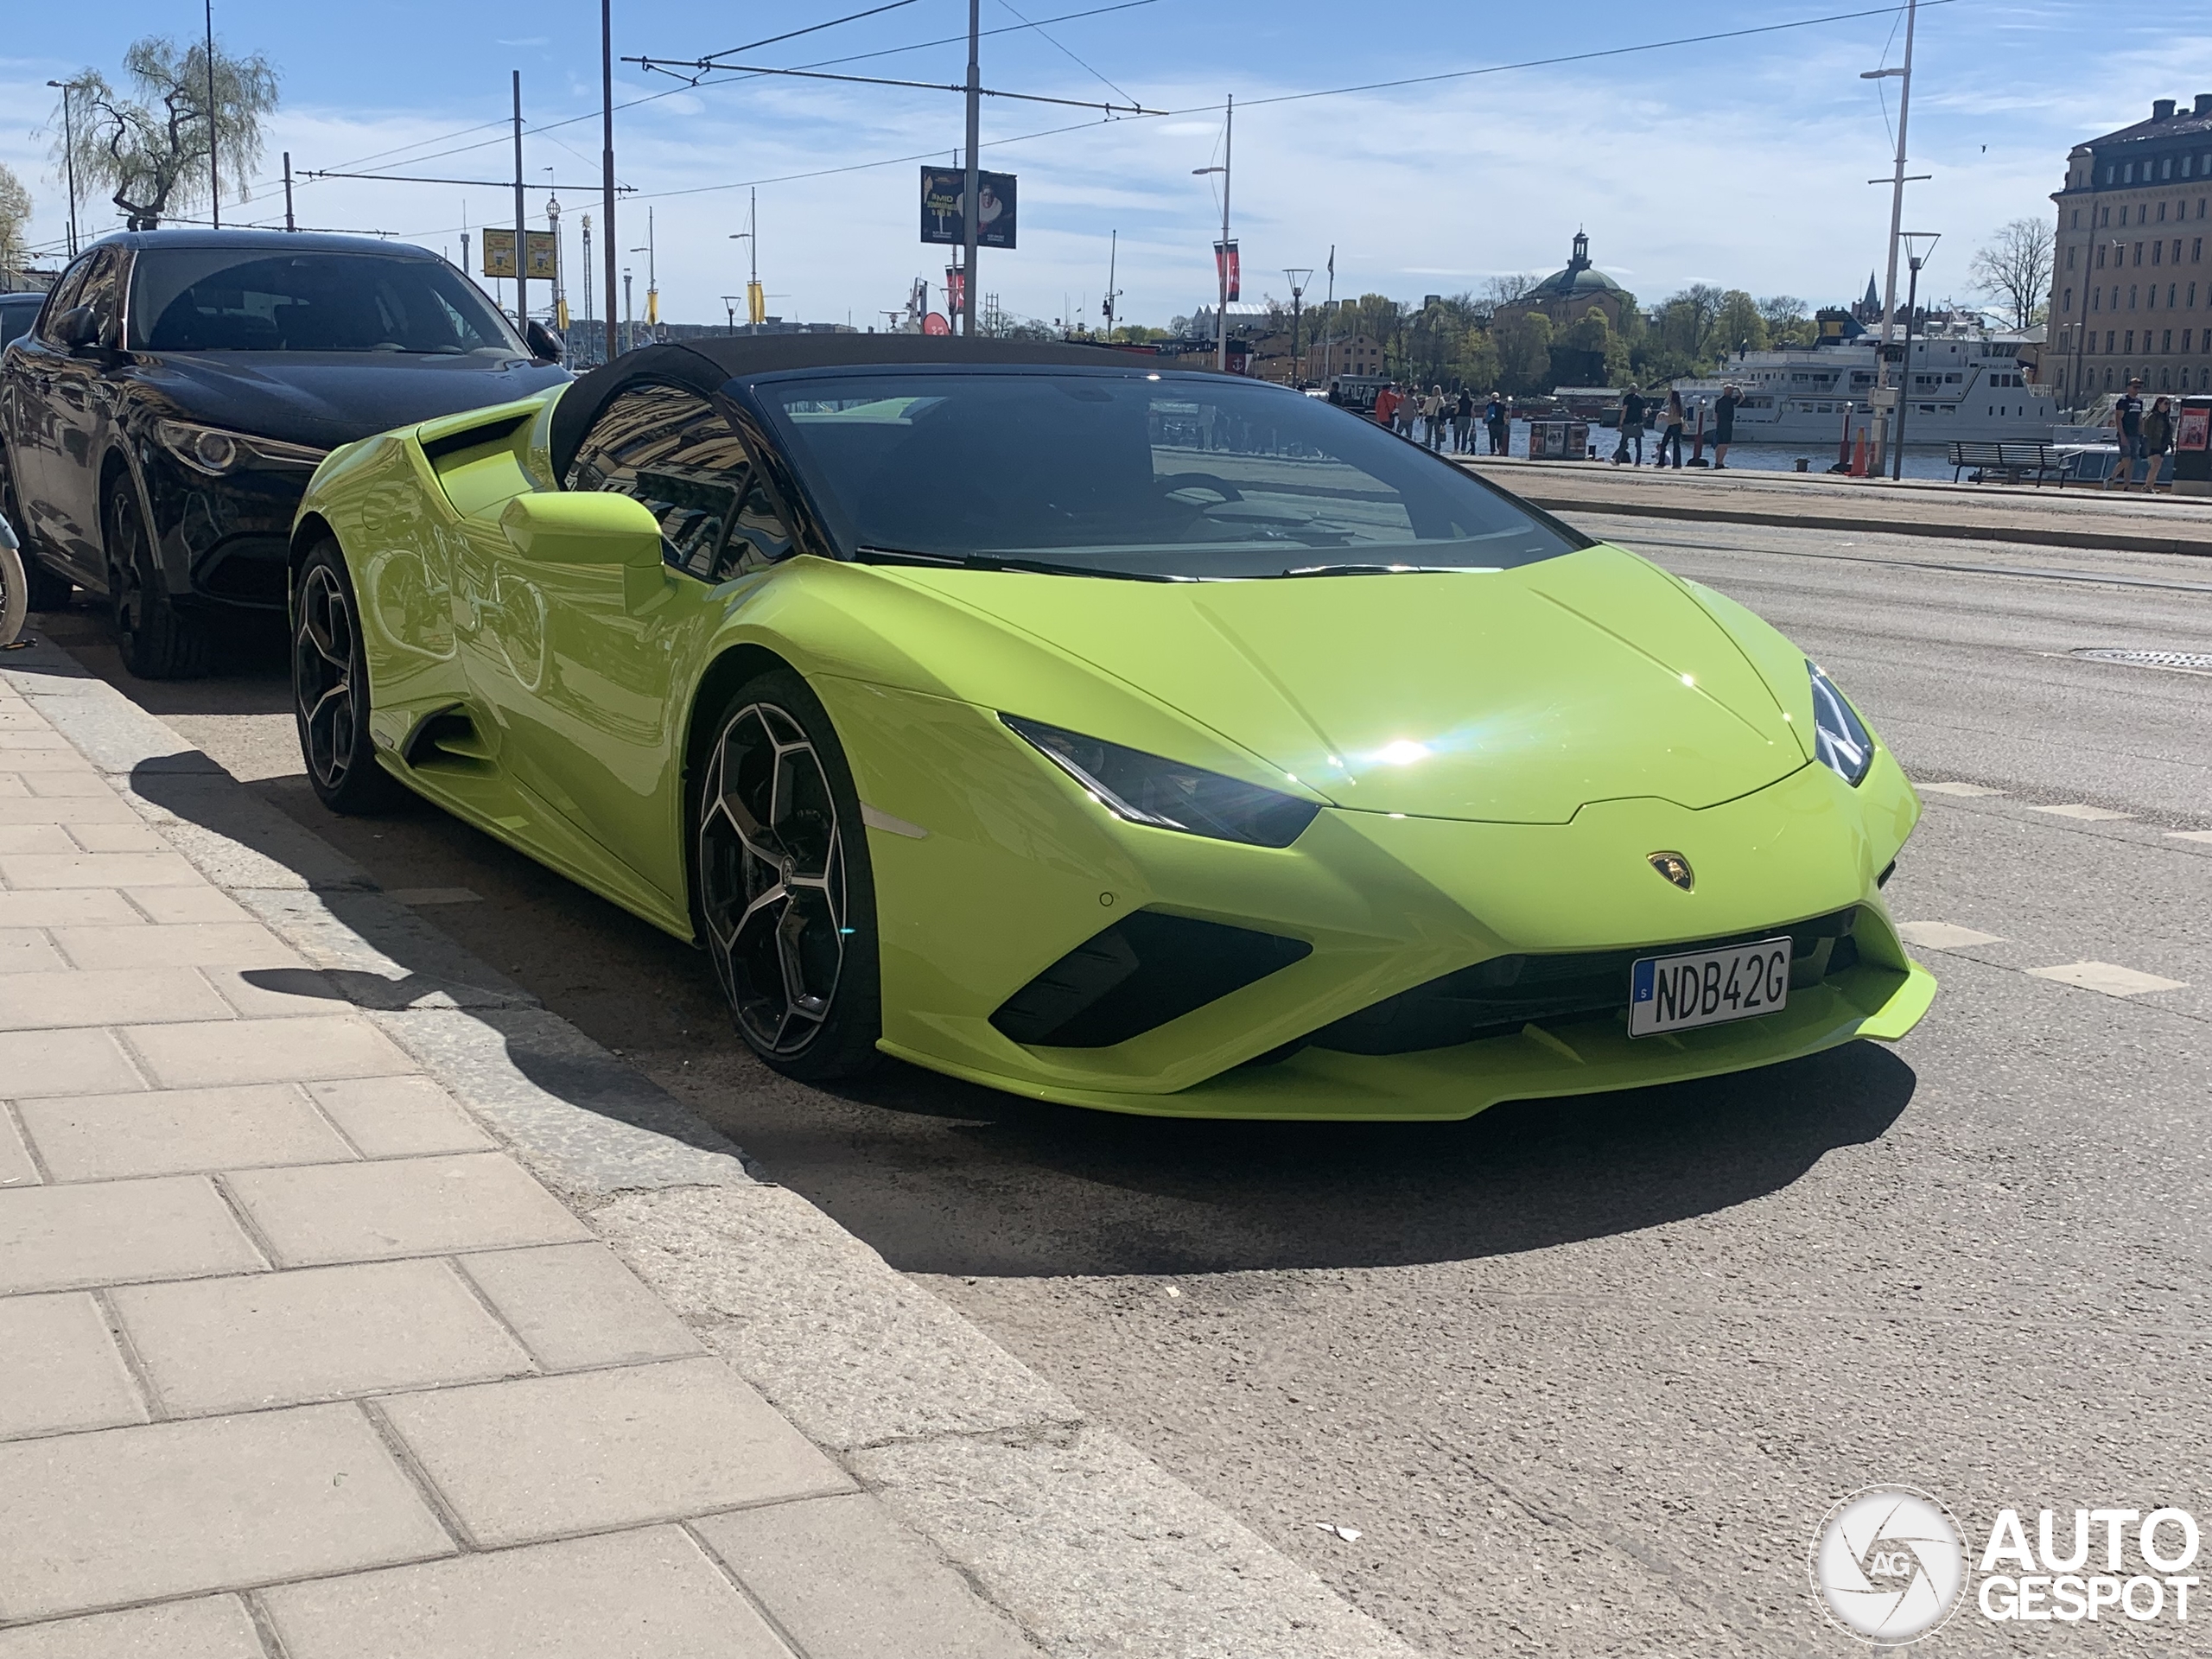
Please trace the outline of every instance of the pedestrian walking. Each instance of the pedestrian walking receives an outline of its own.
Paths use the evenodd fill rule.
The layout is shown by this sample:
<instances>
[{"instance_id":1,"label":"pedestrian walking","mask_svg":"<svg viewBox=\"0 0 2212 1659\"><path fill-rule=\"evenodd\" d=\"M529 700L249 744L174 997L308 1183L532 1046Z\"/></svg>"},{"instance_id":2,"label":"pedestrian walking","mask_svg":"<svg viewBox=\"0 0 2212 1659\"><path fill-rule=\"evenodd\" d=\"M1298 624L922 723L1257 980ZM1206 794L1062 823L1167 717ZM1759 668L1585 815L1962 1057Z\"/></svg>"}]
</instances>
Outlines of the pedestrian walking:
<instances>
[{"instance_id":1,"label":"pedestrian walking","mask_svg":"<svg viewBox=\"0 0 2212 1659\"><path fill-rule=\"evenodd\" d=\"M1686 412L1679 390L1670 390L1660 423L1662 430L1653 461L1654 468L1666 467L1670 445L1673 455L1672 467L1679 471L1682 466L1682 442L1686 420Z\"/></svg>"},{"instance_id":2,"label":"pedestrian walking","mask_svg":"<svg viewBox=\"0 0 2212 1659\"><path fill-rule=\"evenodd\" d=\"M1715 450L1714 469L1726 469L1727 450L1732 442L1732 427L1736 411L1745 399L1738 385L1732 381L1726 384L1722 395L1716 403L1713 437Z\"/></svg>"},{"instance_id":3,"label":"pedestrian walking","mask_svg":"<svg viewBox=\"0 0 2212 1659\"><path fill-rule=\"evenodd\" d=\"M1440 452L1446 429L1447 399L1441 385L1433 385L1424 403L1424 415L1427 424L1424 437L1426 446L1433 452Z\"/></svg>"},{"instance_id":4,"label":"pedestrian walking","mask_svg":"<svg viewBox=\"0 0 2212 1659\"><path fill-rule=\"evenodd\" d=\"M1486 400L1484 419L1489 439L1491 455L1507 456L1510 449L1510 422L1509 409L1499 392L1493 391Z\"/></svg>"},{"instance_id":5,"label":"pedestrian walking","mask_svg":"<svg viewBox=\"0 0 2212 1659\"><path fill-rule=\"evenodd\" d=\"M1647 404L1640 391L1632 386L1624 392L1621 401L1618 442L1612 460L1616 465L1630 461L1631 442L1633 446L1633 460L1630 464L1639 467L1643 464L1643 429Z\"/></svg>"},{"instance_id":6,"label":"pedestrian walking","mask_svg":"<svg viewBox=\"0 0 2212 1659\"><path fill-rule=\"evenodd\" d=\"M2131 486L2133 464L2139 461L2147 461L2148 453L2142 429L2145 407L2141 393L2143 383L2139 378L2131 379L2121 396L2115 399L2112 417L2119 453L2114 472L2104 486L2108 489L2115 484L2124 489Z\"/></svg>"},{"instance_id":7,"label":"pedestrian walking","mask_svg":"<svg viewBox=\"0 0 2212 1659\"><path fill-rule=\"evenodd\" d=\"M1372 408L1372 418L1387 430L1395 429L1395 416L1401 397L1395 382L1386 384L1377 391Z\"/></svg>"},{"instance_id":8,"label":"pedestrian walking","mask_svg":"<svg viewBox=\"0 0 2212 1659\"><path fill-rule=\"evenodd\" d=\"M1458 393L1453 413L1453 453L1468 454L1472 452L1471 435L1474 410L1474 401L1471 391L1464 387Z\"/></svg>"},{"instance_id":9,"label":"pedestrian walking","mask_svg":"<svg viewBox=\"0 0 2212 1659\"><path fill-rule=\"evenodd\" d=\"M2166 464L2165 458L2173 447L2174 423L2171 400L2166 396L2158 396L2142 419L2142 437L2145 461L2145 478L2146 489L2155 489L2160 482L2160 474Z\"/></svg>"}]
</instances>

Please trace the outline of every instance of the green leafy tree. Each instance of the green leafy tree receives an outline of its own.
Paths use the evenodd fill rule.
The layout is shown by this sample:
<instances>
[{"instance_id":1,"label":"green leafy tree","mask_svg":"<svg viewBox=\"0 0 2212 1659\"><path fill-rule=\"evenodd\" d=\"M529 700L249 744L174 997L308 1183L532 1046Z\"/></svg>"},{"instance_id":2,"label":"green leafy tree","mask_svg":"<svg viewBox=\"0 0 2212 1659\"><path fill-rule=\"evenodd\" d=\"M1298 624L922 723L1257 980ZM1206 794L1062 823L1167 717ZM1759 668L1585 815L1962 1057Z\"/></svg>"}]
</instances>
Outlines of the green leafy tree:
<instances>
[{"instance_id":1,"label":"green leafy tree","mask_svg":"<svg viewBox=\"0 0 2212 1659\"><path fill-rule=\"evenodd\" d=\"M93 189L106 189L131 228L154 228L166 217L210 201L209 149L212 135L222 184L234 198L245 196L262 161L264 119L279 104L278 73L264 55L234 56L217 48L213 54L211 109L209 60L206 47L149 35L131 44L123 63L130 92L118 92L97 69L86 68L72 79L64 95L75 100L73 123L54 122L56 133L73 132L77 175ZM55 159L65 162L66 137L56 137Z\"/></svg>"},{"instance_id":2,"label":"green leafy tree","mask_svg":"<svg viewBox=\"0 0 2212 1659\"><path fill-rule=\"evenodd\" d=\"M1758 309L1766 326L1766 337L1770 346L1814 345L1817 329L1804 301L1794 296L1776 295L1758 301Z\"/></svg>"},{"instance_id":3,"label":"green leafy tree","mask_svg":"<svg viewBox=\"0 0 2212 1659\"><path fill-rule=\"evenodd\" d=\"M1716 344L1721 352L1764 350L1768 345L1767 325L1757 302L1744 290L1728 290L1724 294L1715 317Z\"/></svg>"},{"instance_id":4,"label":"green leafy tree","mask_svg":"<svg viewBox=\"0 0 2212 1659\"><path fill-rule=\"evenodd\" d=\"M1550 371L1553 330L1550 320L1540 312L1515 315L1496 322L1491 331L1499 359L1499 378L1504 390L1519 395L1548 391L1553 384Z\"/></svg>"},{"instance_id":5,"label":"green leafy tree","mask_svg":"<svg viewBox=\"0 0 2212 1659\"><path fill-rule=\"evenodd\" d=\"M8 286L14 286L13 274L24 261L24 232L31 213L31 197L16 174L4 164L0 162L0 281Z\"/></svg>"}]
</instances>

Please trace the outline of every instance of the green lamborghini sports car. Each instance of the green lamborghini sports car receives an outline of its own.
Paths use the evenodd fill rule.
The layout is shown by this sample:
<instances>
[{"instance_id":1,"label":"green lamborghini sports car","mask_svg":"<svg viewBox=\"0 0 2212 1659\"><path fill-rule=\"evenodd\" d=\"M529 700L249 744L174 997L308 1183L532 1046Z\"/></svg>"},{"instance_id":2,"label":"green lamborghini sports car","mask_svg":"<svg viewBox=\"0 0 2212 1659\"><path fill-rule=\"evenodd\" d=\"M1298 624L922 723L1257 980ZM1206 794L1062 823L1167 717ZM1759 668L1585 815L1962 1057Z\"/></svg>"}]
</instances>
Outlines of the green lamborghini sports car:
<instances>
[{"instance_id":1,"label":"green lamborghini sports car","mask_svg":"<svg viewBox=\"0 0 2212 1659\"><path fill-rule=\"evenodd\" d=\"M524 401L427 422L334 450L306 493L291 545L297 721L314 788L337 811L374 810L404 786L707 952L744 1041L779 1071L817 1081L855 1072L884 1054L1044 1100L1147 1114L1347 1118L1464 1117L1502 1099L1588 1093L1729 1072L1909 1030L1930 1005L1935 982L1904 955L1879 891L1920 811L1899 766L1818 667L1740 605L1575 531L1370 422L1285 389L1100 348L843 334L652 346Z\"/></svg>"}]
</instances>

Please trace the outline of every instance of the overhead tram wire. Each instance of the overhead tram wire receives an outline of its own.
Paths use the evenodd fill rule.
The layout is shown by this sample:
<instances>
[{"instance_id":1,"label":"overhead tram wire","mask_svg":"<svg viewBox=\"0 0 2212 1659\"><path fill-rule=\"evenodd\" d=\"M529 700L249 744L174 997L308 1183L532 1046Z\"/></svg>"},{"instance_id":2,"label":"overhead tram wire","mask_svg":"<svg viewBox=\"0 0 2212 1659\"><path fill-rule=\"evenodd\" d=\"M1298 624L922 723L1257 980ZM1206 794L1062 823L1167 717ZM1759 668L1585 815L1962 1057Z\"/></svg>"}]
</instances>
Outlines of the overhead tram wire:
<instances>
[{"instance_id":1,"label":"overhead tram wire","mask_svg":"<svg viewBox=\"0 0 2212 1659\"><path fill-rule=\"evenodd\" d=\"M1139 102L1132 95L1054 37L1046 33L1043 25L1028 20L1007 0L998 0L999 3L1024 24L1109 88L1134 105Z\"/></svg>"},{"instance_id":2,"label":"overhead tram wire","mask_svg":"<svg viewBox=\"0 0 2212 1659\"><path fill-rule=\"evenodd\" d=\"M984 37L1033 30L1041 34L1043 27L1159 4L1160 0L1116 0L1116 3L1089 8L1038 20L982 31ZM964 34L822 60L796 67L810 70L829 69L852 63L966 42ZM419 165L505 142L508 123L496 121L442 136L446 138L467 136L473 132L497 129L494 136L473 144L446 150L410 156L391 164ZM681 86L648 93L614 105L617 113L677 95L683 91L732 86L760 78L753 73L732 73L720 79L688 79ZM594 111L525 129L525 136L537 136L600 118L601 111ZM340 164L341 168L359 168L385 156L400 156L417 146L405 146ZM420 141L423 143L442 143L442 137Z\"/></svg>"},{"instance_id":3,"label":"overhead tram wire","mask_svg":"<svg viewBox=\"0 0 2212 1659\"><path fill-rule=\"evenodd\" d=\"M1901 3L1789 22L1547 58L1389 81L1251 99L1243 108L1345 95L1403 86L1463 79L1757 35L1900 13L1906 8ZM732 182L639 194L639 200L652 200L814 179L929 160L944 153L943 145L926 151ZM1079 131L1094 130L1107 123L1094 119L985 142L981 148L1001 148ZM1167 118L1217 112L1219 105L1208 104L1158 113ZM1955 3L1951 0L1919 0L1923 9ZM709 81L702 86L729 84Z\"/></svg>"}]
</instances>

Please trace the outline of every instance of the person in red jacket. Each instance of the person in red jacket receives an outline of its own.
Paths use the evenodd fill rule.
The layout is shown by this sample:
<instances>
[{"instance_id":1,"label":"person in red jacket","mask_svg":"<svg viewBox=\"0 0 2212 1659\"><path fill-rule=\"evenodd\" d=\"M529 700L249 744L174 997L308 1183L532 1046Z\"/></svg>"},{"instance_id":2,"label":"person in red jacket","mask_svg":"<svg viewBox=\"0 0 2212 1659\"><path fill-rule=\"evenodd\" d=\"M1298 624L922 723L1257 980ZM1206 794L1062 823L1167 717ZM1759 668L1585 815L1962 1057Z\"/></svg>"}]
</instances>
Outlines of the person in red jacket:
<instances>
[{"instance_id":1,"label":"person in red jacket","mask_svg":"<svg viewBox=\"0 0 2212 1659\"><path fill-rule=\"evenodd\" d=\"M1377 392L1373 409L1373 419L1387 429L1392 429L1395 412L1404 398L1394 382L1384 386Z\"/></svg>"}]
</instances>

